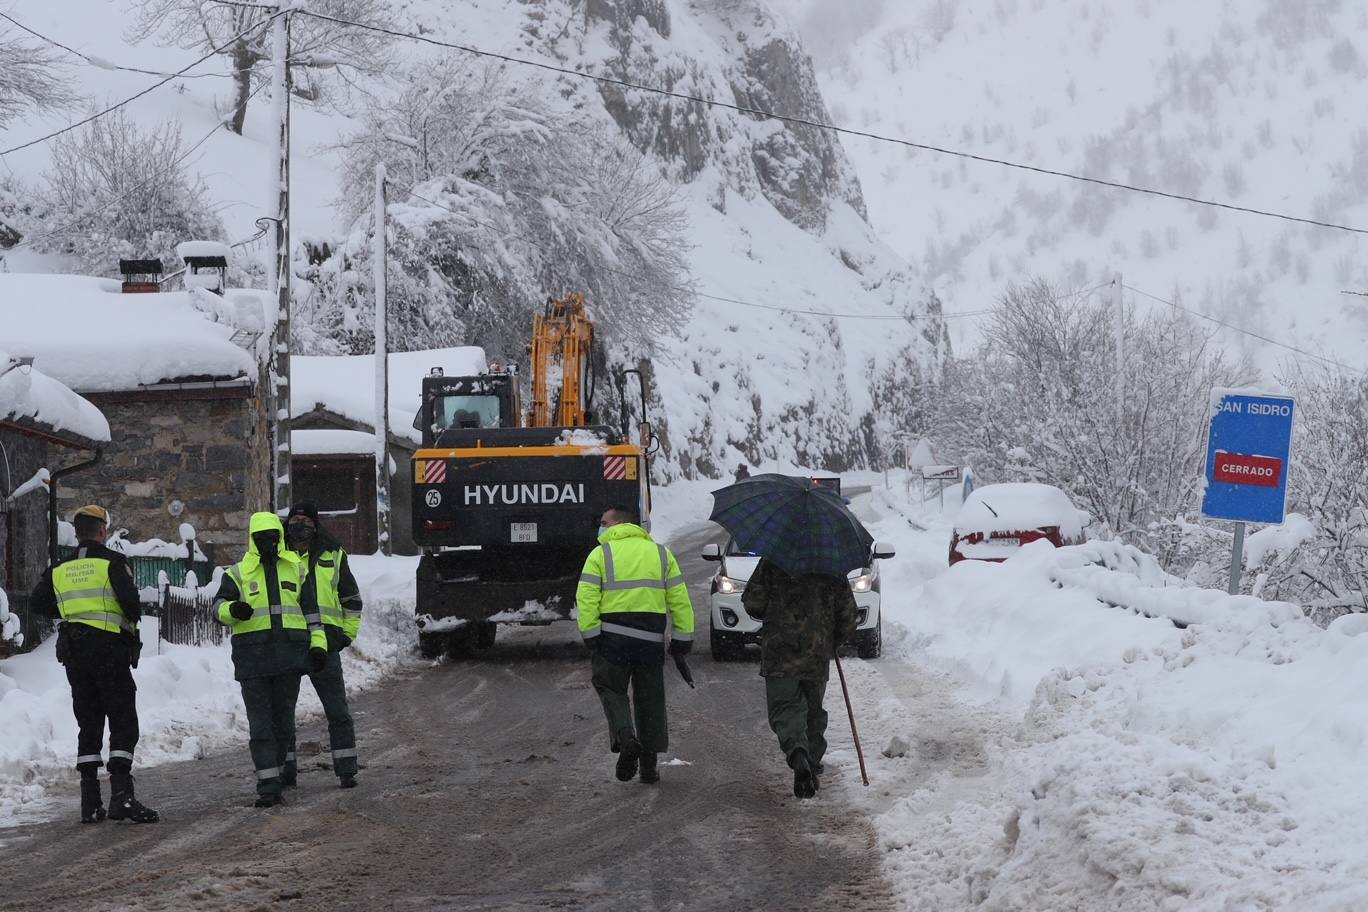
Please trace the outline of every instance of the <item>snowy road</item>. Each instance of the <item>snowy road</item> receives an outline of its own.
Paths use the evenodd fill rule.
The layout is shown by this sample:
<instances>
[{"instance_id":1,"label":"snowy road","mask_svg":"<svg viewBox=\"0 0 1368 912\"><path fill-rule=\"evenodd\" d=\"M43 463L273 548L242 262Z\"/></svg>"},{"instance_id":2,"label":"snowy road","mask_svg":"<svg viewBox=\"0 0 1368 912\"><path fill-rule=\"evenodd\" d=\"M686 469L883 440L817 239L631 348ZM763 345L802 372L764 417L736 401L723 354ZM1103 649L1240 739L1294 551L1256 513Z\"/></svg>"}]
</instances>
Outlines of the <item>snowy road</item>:
<instances>
[{"instance_id":1,"label":"snowy road","mask_svg":"<svg viewBox=\"0 0 1368 912\"><path fill-rule=\"evenodd\" d=\"M496 648L483 659L435 666L415 660L390 681L355 699L364 769L359 789L343 793L317 761L325 759L318 720L303 726L301 786L279 812L254 810L246 746L207 759L146 769L139 776L139 790L165 817L159 826L78 825L72 810L58 821L0 831L0 854L10 859L0 900L2 910L93 909L501 909L875 910L895 908L873 831L862 814L843 801L842 782L853 775L853 754L834 753L820 800L801 804L791 797L789 776L765 722L762 685L753 662L714 665L704 648L692 658L699 689L691 691L670 674L671 750L664 758L688 763L664 766L659 787L614 781L600 711L574 630L562 623L548 628L503 628ZM695 555L711 533L698 526L674 537L692 588L701 625L706 625L707 567ZM862 681L881 674L853 659L848 671ZM833 745L848 743L833 711Z\"/></svg>"}]
</instances>

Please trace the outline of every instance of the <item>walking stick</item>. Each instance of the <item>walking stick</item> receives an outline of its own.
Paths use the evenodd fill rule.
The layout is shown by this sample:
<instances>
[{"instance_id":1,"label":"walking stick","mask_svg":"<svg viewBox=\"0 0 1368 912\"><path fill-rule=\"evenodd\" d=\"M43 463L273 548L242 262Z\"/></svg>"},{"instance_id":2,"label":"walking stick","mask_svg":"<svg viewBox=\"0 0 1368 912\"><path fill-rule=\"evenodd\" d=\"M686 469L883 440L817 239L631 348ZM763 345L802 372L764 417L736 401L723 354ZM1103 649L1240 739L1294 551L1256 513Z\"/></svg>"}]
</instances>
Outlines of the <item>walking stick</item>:
<instances>
[{"instance_id":1,"label":"walking stick","mask_svg":"<svg viewBox=\"0 0 1368 912\"><path fill-rule=\"evenodd\" d=\"M870 786L860 741L857 730L845 677L838 655L833 655L835 661L847 711L860 769L863 785Z\"/></svg>"}]
</instances>

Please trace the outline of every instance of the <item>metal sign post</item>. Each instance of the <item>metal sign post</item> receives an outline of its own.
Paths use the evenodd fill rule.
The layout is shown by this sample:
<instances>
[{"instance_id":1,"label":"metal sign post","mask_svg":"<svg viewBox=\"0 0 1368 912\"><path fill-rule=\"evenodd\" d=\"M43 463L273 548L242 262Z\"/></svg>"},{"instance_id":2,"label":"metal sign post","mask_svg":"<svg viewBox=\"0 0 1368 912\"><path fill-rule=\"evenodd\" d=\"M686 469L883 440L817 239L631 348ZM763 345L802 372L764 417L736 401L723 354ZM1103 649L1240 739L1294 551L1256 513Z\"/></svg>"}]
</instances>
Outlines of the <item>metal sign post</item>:
<instances>
[{"instance_id":1,"label":"metal sign post","mask_svg":"<svg viewBox=\"0 0 1368 912\"><path fill-rule=\"evenodd\" d=\"M1245 523L1282 524L1285 515L1295 407L1293 398L1217 388L1211 395L1211 416L1206 462L1206 483L1201 512L1207 518L1236 522L1228 592L1238 594L1242 564Z\"/></svg>"}]
</instances>

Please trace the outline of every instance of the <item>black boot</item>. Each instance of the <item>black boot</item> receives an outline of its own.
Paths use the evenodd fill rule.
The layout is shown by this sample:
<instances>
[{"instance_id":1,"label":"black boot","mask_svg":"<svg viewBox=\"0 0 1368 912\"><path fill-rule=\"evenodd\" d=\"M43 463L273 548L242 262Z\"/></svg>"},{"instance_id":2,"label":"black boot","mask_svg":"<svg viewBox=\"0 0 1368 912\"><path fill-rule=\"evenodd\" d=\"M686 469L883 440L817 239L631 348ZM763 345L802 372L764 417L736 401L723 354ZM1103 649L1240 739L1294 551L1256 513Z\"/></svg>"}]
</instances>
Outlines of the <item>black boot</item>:
<instances>
[{"instance_id":1,"label":"black boot","mask_svg":"<svg viewBox=\"0 0 1368 912\"><path fill-rule=\"evenodd\" d=\"M108 817L112 820L129 820L135 823L150 823L159 821L159 814L155 810L145 807L135 797L133 778L129 773L111 773L111 800Z\"/></svg>"},{"instance_id":2,"label":"black boot","mask_svg":"<svg viewBox=\"0 0 1368 912\"><path fill-rule=\"evenodd\" d=\"M106 810L103 804L100 783L98 777L93 774L89 776L83 775L81 779L81 823L94 823L102 821L106 818Z\"/></svg>"},{"instance_id":3,"label":"black boot","mask_svg":"<svg viewBox=\"0 0 1368 912\"><path fill-rule=\"evenodd\" d=\"M346 789L355 788L357 785L357 780L355 776L341 776L339 779L339 788Z\"/></svg>"},{"instance_id":4,"label":"black boot","mask_svg":"<svg viewBox=\"0 0 1368 912\"><path fill-rule=\"evenodd\" d=\"M619 781L629 781L636 776L639 759L641 755L641 746L635 735L628 735L621 741L618 759L616 763L616 776Z\"/></svg>"},{"instance_id":5,"label":"black boot","mask_svg":"<svg viewBox=\"0 0 1368 912\"><path fill-rule=\"evenodd\" d=\"M806 750L801 748L794 751L790 758L790 765L794 772L793 788L795 796L801 799L814 798L817 789L816 777L811 768Z\"/></svg>"},{"instance_id":6,"label":"black boot","mask_svg":"<svg viewBox=\"0 0 1368 912\"><path fill-rule=\"evenodd\" d=\"M640 781L645 784L653 784L659 782L660 776L657 767L657 754L653 752L646 752L642 754L640 761Z\"/></svg>"}]
</instances>

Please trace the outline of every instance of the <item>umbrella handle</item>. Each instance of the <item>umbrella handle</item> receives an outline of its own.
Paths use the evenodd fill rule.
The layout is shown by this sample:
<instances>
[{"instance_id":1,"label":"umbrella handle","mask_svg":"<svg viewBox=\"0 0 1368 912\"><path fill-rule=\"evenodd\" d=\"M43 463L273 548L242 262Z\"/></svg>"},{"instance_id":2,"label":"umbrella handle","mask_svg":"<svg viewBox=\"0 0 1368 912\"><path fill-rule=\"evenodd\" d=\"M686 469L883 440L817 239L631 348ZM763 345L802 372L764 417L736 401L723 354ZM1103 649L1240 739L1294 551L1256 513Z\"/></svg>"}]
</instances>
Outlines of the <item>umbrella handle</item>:
<instances>
[{"instance_id":1,"label":"umbrella handle","mask_svg":"<svg viewBox=\"0 0 1368 912\"><path fill-rule=\"evenodd\" d=\"M833 654L841 686L859 764L863 784L866 788L870 784L863 755L862 748L858 733L844 673L840 662L839 655Z\"/></svg>"}]
</instances>

